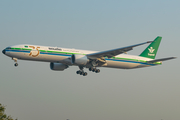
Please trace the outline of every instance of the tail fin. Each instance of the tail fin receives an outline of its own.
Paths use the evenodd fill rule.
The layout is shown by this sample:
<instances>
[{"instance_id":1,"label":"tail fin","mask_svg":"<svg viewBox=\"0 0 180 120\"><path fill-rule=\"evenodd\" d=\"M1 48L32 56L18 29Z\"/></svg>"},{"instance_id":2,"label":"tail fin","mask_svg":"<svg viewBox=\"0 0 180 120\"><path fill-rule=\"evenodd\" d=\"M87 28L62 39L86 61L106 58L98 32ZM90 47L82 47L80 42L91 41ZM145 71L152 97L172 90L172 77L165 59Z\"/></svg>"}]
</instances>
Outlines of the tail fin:
<instances>
[{"instance_id":1,"label":"tail fin","mask_svg":"<svg viewBox=\"0 0 180 120\"><path fill-rule=\"evenodd\" d=\"M140 56L148 58L155 59L156 55L157 52L161 41L162 37L158 36L145 50L138 56Z\"/></svg>"}]
</instances>

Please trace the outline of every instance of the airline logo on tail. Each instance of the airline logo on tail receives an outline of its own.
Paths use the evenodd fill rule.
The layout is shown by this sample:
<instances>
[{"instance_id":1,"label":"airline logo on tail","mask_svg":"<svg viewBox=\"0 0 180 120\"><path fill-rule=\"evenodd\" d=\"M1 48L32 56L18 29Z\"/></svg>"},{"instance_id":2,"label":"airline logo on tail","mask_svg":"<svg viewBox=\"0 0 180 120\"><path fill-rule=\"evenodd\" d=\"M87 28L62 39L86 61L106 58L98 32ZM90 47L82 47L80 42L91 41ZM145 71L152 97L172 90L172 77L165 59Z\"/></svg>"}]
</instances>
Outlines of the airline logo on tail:
<instances>
[{"instance_id":1,"label":"airline logo on tail","mask_svg":"<svg viewBox=\"0 0 180 120\"><path fill-rule=\"evenodd\" d=\"M148 48L149 51L151 53L148 53L149 56L155 56L155 54L149 54L152 53L153 53L155 49L152 48L154 47L152 47Z\"/></svg>"},{"instance_id":2,"label":"airline logo on tail","mask_svg":"<svg viewBox=\"0 0 180 120\"><path fill-rule=\"evenodd\" d=\"M153 53L155 49L152 48L154 47L152 47L148 48L149 52L152 53Z\"/></svg>"},{"instance_id":3,"label":"airline logo on tail","mask_svg":"<svg viewBox=\"0 0 180 120\"><path fill-rule=\"evenodd\" d=\"M140 56L148 58L155 59L156 54L158 50L162 37L158 36L145 50L140 54Z\"/></svg>"}]
</instances>

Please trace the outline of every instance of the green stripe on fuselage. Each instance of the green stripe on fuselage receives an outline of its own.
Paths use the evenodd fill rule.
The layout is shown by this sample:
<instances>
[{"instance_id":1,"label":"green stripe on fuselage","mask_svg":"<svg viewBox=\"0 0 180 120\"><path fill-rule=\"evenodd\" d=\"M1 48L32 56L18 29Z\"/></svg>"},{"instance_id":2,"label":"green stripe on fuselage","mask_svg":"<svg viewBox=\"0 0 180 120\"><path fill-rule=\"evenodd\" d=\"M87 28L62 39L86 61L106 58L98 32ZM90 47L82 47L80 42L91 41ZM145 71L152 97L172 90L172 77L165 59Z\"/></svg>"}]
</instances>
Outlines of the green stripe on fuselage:
<instances>
[{"instance_id":1,"label":"green stripe on fuselage","mask_svg":"<svg viewBox=\"0 0 180 120\"><path fill-rule=\"evenodd\" d=\"M33 49L22 48L21 50L29 50L29 51Z\"/></svg>"}]
</instances>

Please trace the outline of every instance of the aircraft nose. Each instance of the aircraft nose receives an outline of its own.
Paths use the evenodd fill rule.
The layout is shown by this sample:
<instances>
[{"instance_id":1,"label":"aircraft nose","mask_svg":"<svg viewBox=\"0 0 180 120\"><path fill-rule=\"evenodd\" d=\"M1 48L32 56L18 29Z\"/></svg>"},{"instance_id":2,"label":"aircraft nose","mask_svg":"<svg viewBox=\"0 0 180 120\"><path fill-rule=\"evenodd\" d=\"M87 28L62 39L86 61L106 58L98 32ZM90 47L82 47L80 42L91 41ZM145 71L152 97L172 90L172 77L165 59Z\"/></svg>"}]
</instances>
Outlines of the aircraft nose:
<instances>
[{"instance_id":1,"label":"aircraft nose","mask_svg":"<svg viewBox=\"0 0 180 120\"><path fill-rule=\"evenodd\" d=\"M6 51L5 52L5 48L2 52L4 55Z\"/></svg>"}]
</instances>

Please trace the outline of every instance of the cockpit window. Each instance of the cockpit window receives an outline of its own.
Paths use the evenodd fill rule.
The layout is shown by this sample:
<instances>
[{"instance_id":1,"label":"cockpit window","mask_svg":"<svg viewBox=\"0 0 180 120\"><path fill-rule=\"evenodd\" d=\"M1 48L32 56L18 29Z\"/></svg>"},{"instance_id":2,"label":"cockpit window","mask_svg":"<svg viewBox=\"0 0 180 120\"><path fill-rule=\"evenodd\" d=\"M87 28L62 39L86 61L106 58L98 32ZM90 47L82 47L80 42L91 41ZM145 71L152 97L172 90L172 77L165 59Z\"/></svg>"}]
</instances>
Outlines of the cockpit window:
<instances>
[{"instance_id":1,"label":"cockpit window","mask_svg":"<svg viewBox=\"0 0 180 120\"><path fill-rule=\"evenodd\" d=\"M11 49L11 47L7 47L6 49Z\"/></svg>"}]
</instances>

